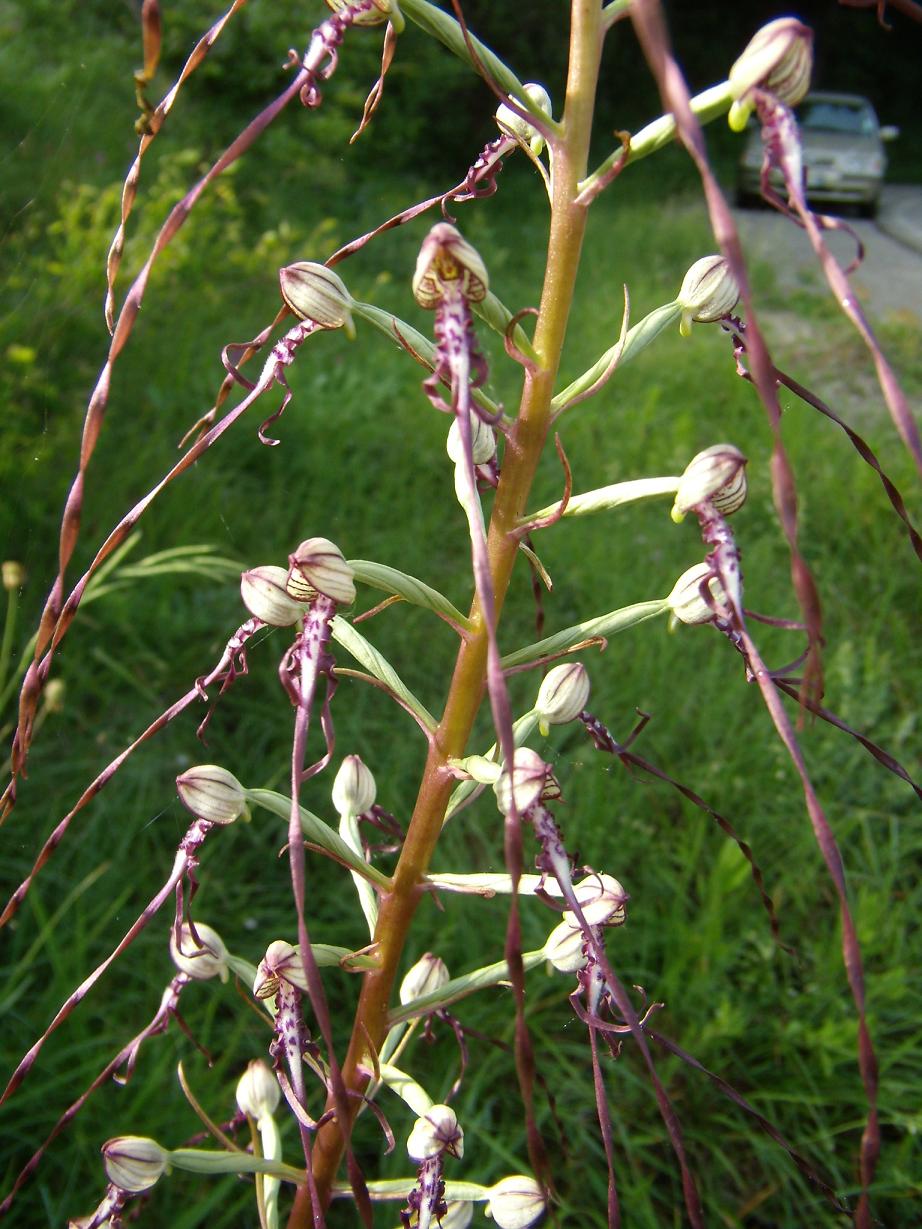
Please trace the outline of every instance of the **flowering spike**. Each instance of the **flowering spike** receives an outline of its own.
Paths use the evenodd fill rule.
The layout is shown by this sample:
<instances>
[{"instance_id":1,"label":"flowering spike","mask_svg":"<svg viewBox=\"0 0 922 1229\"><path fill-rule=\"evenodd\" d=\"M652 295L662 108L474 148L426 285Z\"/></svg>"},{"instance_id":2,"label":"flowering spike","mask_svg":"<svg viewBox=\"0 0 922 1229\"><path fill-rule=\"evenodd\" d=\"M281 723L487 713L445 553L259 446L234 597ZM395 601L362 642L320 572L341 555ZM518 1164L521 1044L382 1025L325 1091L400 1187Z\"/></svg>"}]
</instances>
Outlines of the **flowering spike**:
<instances>
[{"instance_id":1,"label":"flowering spike","mask_svg":"<svg viewBox=\"0 0 922 1229\"><path fill-rule=\"evenodd\" d=\"M399 34L403 29L404 21L396 0L326 0L326 4L334 13L350 15L352 24L358 26L373 26L383 24L390 20Z\"/></svg>"},{"instance_id":2,"label":"flowering spike","mask_svg":"<svg viewBox=\"0 0 922 1229\"><path fill-rule=\"evenodd\" d=\"M433 1104L423 1117L418 1118L407 1141L407 1150L411 1158L420 1162L441 1154L447 1154L460 1159L464 1152L463 1132L458 1123L456 1115L452 1108L443 1104Z\"/></svg>"},{"instance_id":3,"label":"flowering spike","mask_svg":"<svg viewBox=\"0 0 922 1229\"><path fill-rule=\"evenodd\" d=\"M542 681L535 703L535 710L539 718L539 727L543 735L547 735L550 725L565 724L575 719L586 706L590 691L589 677L584 666L577 662L567 662L553 668Z\"/></svg>"},{"instance_id":4,"label":"flowering spike","mask_svg":"<svg viewBox=\"0 0 922 1229\"><path fill-rule=\"evenodd\" d=\"M105 1169L110 1181L121 1190L131 1193L140 1193L152 1188L168 1167L169 1153L152 1138L127 1136L110 1139L101 1147Z\"/></svg>"},{"instance_id":5,"label":"flowering spike","mask_svg":"<svg viewBox=\"0 0 922 1229\"><path fill-rule=\"evenodd\" d=\"M243 787L233 774L218 765L205 764L188 769L176 779L177 792L184 806L199 818L211 823L229 824L247 813L246 796Z\"/></svg>"},{"instance_id":6,"label":"flowering spike","mask_svg":"<svg viewBox=\"0 0 922 1229\"><path fill-rule=\"evenodd\" d=\"M471 418L472 458L474 465L482 465L488 463L496 453L496 440L494 429L476 415ZM447 436L446 450L450 459L457 464L462 463L464 456L464 445L458 422L456 418L452 423Z\"/></svg>"},{"instance_id":7,"label":"flowering spike","mask_svg":"<svg viewBox=\"0 0 922 1229\"><path fill-rule=\"evenodd\" d=\"M359 816L370 810L376 799L376 785L373 775L358 755L354 754L345 757L335 777L332 789L332 802L339 815Z\"/></svg>"},{"instance_id":8,"label":"flowering spike","mask_svg":"<svg viewBox=\"0 0 922 1229\"><path fill-rule=\"evenodd\" d=\"M683 336L690 335L692 322L714 322L728 315L736 305L740 296L739 285L726 258L720 255L712 255L700 259L691 266L684 277L677 299L682 311L680 331Z\"/></svg>"},{"instance_id":9,"label":"flowering spike","mask_svg":"<svg viewBox=\"0 0 922 1229\"><path fill-rule=\"evenodd\" d=\"M324 265L313 262L298 262L280 269L279 276L282 297L288 307L301 319L310 320L324 328L333 329L342 327L350 339L355 337L355 328L350 309L354 302L340 276Z\"/></svg>"},{"instance_id":10,"label":"flowering spike","mask_svg":"<svg viewBox=\"0 0 922 1229\"><path fill-rule=\"evenodd\" d=\"M528 748L515 749L512 773L505 766L494 787L498 808L506 816L512 811L513 792L515 797L515 809L521 815L541 799L549 783L553 778L549 767L536 752Z\"/></svg>"},{"instance_id":11,"label":"flowering spike","mask_svg":"<svg viewBox=\"0 0 922 1229\"><path fill-rule=\"evenodd\" d=\"M449 980L448 970L443 960L431 952L427 952L411 967L402 980L399 990L400 1003L405 1005L419 998L423 998L441 989Z\"/></svg>"},{"instance_id":12,"label":"flowering spike","mask_svg":"<svg viewBox=\"0 0 922 1229\"><path fill-rule=\"evenodd\" d=\"M546 1203L543 1190L534 1178L523 1175L514 1175L504 1178L490 1189L485 1214L493 1219L498 1229L528 1229L538 1221L545 1211Z\"/></svg>"},{"instance_id":13,"label":"flowering spike","mask_svg":"<svg viewBox=\"0 0 922 1229\"><path fill-rule=\"evenodd\" d=\"M724 517L731 514L745 503L747 492L745 469L748 460L735 445L725 443L712 446L698 453L687 466L680 479L671 514L673 521L679 523L689 511L708 501Z\"/></svg>"},{"instance_id":14,"label":"flowering spike","mask_svg":"<svg viewBox=\"0 0 922 1229\"><path fill-rule=\"evenodd\" d=\"M286 581L289 593L311 592L320 593L340 605L350 606L355 600L354 573L338 547L326 538L316 537L302 542L289 558L290 569Z\"/></svg>"},{"instance_id":15,"label":"flowering spike","mask_svg":"<svg viewBox=\"0 0 922 1229\"><path fill-rule=\"evenodd\" d=\"M711 622L718 608L726 606L726 599L720 582L709 563L703 561L686 570L678 579L666 600L672 613L673 620L690 625L696 625ZM713 599L711 604L702 594L705 587Z\"/></svg>"},{"instance_id":16,"label":"flowering spike","mask_svg":"<svg viewBox=\"0 0 922 1229\"><path fill-rule=\"evenodd\" d=\"M189 923L183 923L177 944L175 929L171 928L170 943L171 958L179 970L195 980L207 980L217 975L223 983L228 980L227 950L221 937L212 927L202 923L195 923L195 934Z\"/></svg>"},{"instance_id":17,"label":"flowering spike","mask_svg":"<svg viewBox=\"0 0 922 1229\"><path fill-rule=\"evenodd\" d=\"M281 1090L277 1080L266 1064L260 1059L250 1061L246 1071L240 1078L236 1087L236 1100L241 1112L247 1114L258 1122L267 1116L271 1116L279 1105Z\"/></svg>"},{"instance_id":18,"label":"flowering spike","mask_svg":"<svg viewBox=\"0 0 922 1229\"><path fill-rule=\"evenodd\" d=\"M730 127L738 132L744 129L754 104L753 91L759 88L765 89L786 105L794 106L803 99L809 88L813 56L813 32L795 17L783 17L768 23L756 33L729 71L729 80L735 100L728 115Z\"/></svg>"},{"instance_id":19,"label":"flowering spike","mask_svg":"<svg viewBox=\"0 0 922 1229\"><path fill-rule=\"evenodd\" d=\"M289 594L287 590L288 574L285 569L271 565L264 565L245 571L241 577L241 598L252 615L269 626L291 626L300 620L306 612L300 601L307 600Z\"/></svg>"},{"instance_id":20,"label":"flowering spike","mask_svg":"<svg viewBox=\"0 0 922 1229\"><path fill-rule=\"evenodd\" d=\"M302 991L307 992L308 988L299 949L286 941L276 940L270 944L263 959L258 966L253 988L254 996L260 999L267 999L275 996L278 992L280 982L284 981Z\"/></svg>"},{"instance_id":21,"label":"flowering spike","mask_svg":"<svg viewBox=\"0 0 922 1229\"><path fill-rule=\"evenodd\" d=\"M444 298L459 294L469 302L479 302L485 298L489 287L489 280L485 264L477 251L462 236L454 226L444 222L434 225L421 246L412 282L412 289L417 302L424 308L435 309Z\"/></svg>"},{"instance_id":22,"label":"flowering spike","mask_svg":"<svg viewBox=\"0 0 922 1229\"><path fill-rule=\"evenodd\" d=\"M536 156L541 154L544 144L544 138L531 123L503 103L495 113L495 120L500 131L525 146ZM549 118L552 113L552 106L550 97L546 89L538 83L526 83L524 90L529 99Z\"/></svg>"}]
</instances>

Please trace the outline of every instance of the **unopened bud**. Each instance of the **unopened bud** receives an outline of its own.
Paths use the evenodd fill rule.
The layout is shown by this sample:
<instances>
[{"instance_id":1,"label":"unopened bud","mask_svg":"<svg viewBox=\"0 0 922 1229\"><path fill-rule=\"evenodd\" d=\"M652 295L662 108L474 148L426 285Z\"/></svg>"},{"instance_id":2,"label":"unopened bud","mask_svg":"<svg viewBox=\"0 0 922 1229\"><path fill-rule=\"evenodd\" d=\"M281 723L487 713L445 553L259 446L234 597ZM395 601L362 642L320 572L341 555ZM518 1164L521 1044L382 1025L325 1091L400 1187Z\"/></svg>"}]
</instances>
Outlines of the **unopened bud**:
<instances>
[{"instance_id":1,"label":"unopened bud","mask_svg":"<svg viewBox=\"0 0 922 1229\"><path fill-rule=\"evenodd\" d=\"M496 110L495 119L500 131L526 146L536 155L541 154L544 144L544 138L528 120L522 117L504 103ZM541 112L550 117L552 109L550 96L544 87L536 83L527 83L524 87L525 93Z\"/></svg>"},{"instance_id":2,"label":"unopened bud","mask_svg":"<svg viewBox=\"0 0 922 1229\"><path fill-rule=\"evenodd\" d=\"M496 438L493 428L478 417L472 414L470 420L472 447L472 460L475 465L487 464L496 453ZM448 455L453 462L460 463L464 456L463 443L458 422L454 419L448 433L446 447Z\"/></svg>"},{"instance_id":3,"label":"unopened bud","mask_svg":"<svg viewBox=\"0 0 922 1229\"><path fill-rule=\"evenodd\" d=\"M538 714L540 731L546 736L550 725L565 724L573 720L585 709L590 694L590 681L585 667L579 662L565 662L551 669L541 683L535 703L535 710Z\"/></svg>"},{"instance_id":4,"label":"unopened bud","mask_svg":"<svg viewBox=\"0 0 922 1229\"><path fill-rule=\"evenodd\" d=\"M574 884L574 891L583 913L586 923L592 926L601 925L622 925L625 920L625 905L628 895L621 883L609 875L602 873L594 873ZM567 910L562 915L564 923L573 926L579 926L578 920L574 912Z\"/></svg>"},{"instance_id":5,"label":"unopened bud","mask_svg":"<svg viewBox=\"0 0 922 1229\"><path fill-rule=\"evenodd\" d=\"M101 1148L108 1180L121 1190L130 1193L139 1193L152 1188L168 1167L169 1153L153 1139L145 1137L126 1136L109 1139Z\"/></svg>"},{"instance_id":6,"label":"unopened bud","mask_svg":"<svg viewBox=\"0 0 922 1229\"><path fill-rule=\"evenodd\" d=\"M512 809L512 799L514 793L516 810L521 815L541 799L551 775L551 770L538 753L528 748L520 748L515 751L512 774L505 766L494 787L499 809L503 814L509 814Z\"/></svg>"},{"instance_id":7,"label":"unopened bud","mask_svg":"<svg viewBox=\"0 0 922 1229\"><path fill-rule=\"evenodd\" d=\"M702 562L688 569L680 576L666 600L675 621L690 625L704 624L713 621L718 607L726 606L726 598L718 577L714 574L709 563ZM705 591L710 594L711 602L704 595Z\"/></svg>"},{"instance_id":8,"label":"unopened bud","mask_svg":"<svg viewBox=\"0 0 922 1229\"><path fill-rule=\"evenodd\" d=\"M585 938L581 929L562 921L550 933L543 949L544 956L556 970L566 973L572 973L584 968L587 963L587 958L584 950Z\"/></svg>"},{"instance_id":9,"label":"unopened bud","mask_svg":"<svg viewBox=\"0 0 922 1229\"><path fill-rule=\"evenodd\" d=\"M299 621L305 614L305 606L286 591L288 575L285 569L271 565L264 565L245 571L241 577L241 596L250 614L271 626L290 626Z\"/></svg>"},{"instance_id":10,"label":"unopened bud","mask_svg":"<svg viewBox=\"0 0 922 1229\"><path fill-rule=\"evenodd\" d=\"M338 547L326 538L316 537L302 542L289 558L290 569L287 578L287 592L299 596L310 591L311 596L317 592L344 606L351 605L355 600L354 573Z\"/></svg>"},{"instance_id":11,"label":"unopened bud","mask_svg":"<svg viewBox=\"0 0 922 1229\"><path fill-rule=\"evenodd\" d=\"M447 1210L439 1222L439 1229L467 1229L473 1217L474 1205L472 1201L451 1201L447 1202Z\"/></svg>"},{"instance_id":12,"label":"unopened bud","mask_svg":"<svg viewBox=\"0 0 922 1229\"><path fill-rule=\"evenodd\" d=\"M401 1004L406 1005L417 999L422 998L437 991L449 981L449 975L446 965L441 958L430 952L423 955L410 969L404 977L399 988L399 996Z\"/></svg>"},{"instance_id":13,"label":"unopened bud","mask_svg":"<svg viewBox=\"0 0 922 1229\"><path fill-rule=\"evenodd\" d=\"M486 1215L493 1218L498 1229L528 1229L538 1221L544 1212L546 1205L543 1190L535 1179L522 1175L513 1175L502 1179L489 1190L489 1201L484 1210Z\"/></svg>"},{"instance_id":14,"label":"unopened bud","mask_svg":"<svg viewBox=\"0 0 922 1229\"><path fill-rule=\"evenodd\" d=\"M435 309L447 294L458 293L469 302L478 302L486 297L489 281L484 262L474 247L466 241L454 226L443 222L432 227L421 247L412 281L413 294L421 307Z\"/></svg>"},{"instance_id":15,"label":"unopened bud","mask_svg":"<svg viewBox=\"0 0 922 1229\"><path fill-rule=\"evenodd\" d=\"M795 17L783 17L768 23L758 31L730 69L729 80L735 100L728 115L730 127L738 132L744 129L753 105L749 93L756 87L764 88L786 105L794 106L802 100L809 88L813 56L813 32Z\"/></svg>"},{"instance_id":16,"label":"unopened bud","mask_svg":"<svg viewBox=\"0 0 922 1229\"><path fill-rule=\"evenodd\" d=\"M365 813L374 805L376 794L376 785L373 775L358 755L353 754L345 757L334 779L332 790L332 802L339 815L357 816Z\"/></svg>"},{"instance_id":17,"label":"unopened bud","mask_svg":"<svg viewBox=\"0 0 922 1229\"><path fill-rule=\"evenodd\" d=\"M308 988L298 947L284 941L278 940L272 942L267 949L265 956L258 966L253 988L254 997L266 999L276 996L282 980L306 993Z\"/></svg>"},{"instance_id":18,"label":"unopened bud","mask_svg":"<svg viewBox=\"0 0 922 1229\"><path fill-rule=\"evenodd\" d=\"M718 444L699 452L690 462L681 476L671 514L673 521L679 523L689 511L706 501L725 517L742 507L747 495L747 481L745 471L747 459L733 444Z\"/></svg>"},{"instance_id":19,"label":"unopened bud","mask_svg":"<svg viewBox=\"0 0 922 1229\"><path fill-rule=\"evenodd\" d=\"M480 754L466 757L449 759L449 766L456 771L458 775L463 774L478 784L487 785L495 785L502 772L501 764Z\"/></svg>"},{"instance_id":20,"label":"unopened bud","mask_svg":"<svg viewBox=\"0 0 922 1229\"><path fill-rule=\"evenodd\" d=\"M197 817L211 823L228 824L243 816L247 811L245 791L239 781L227 770L219 766L207 764L190 768L175 780L181 802Z\"/></svg>"},{"instance_id":21,"label":"unopened bud","mask_svg":"<svg viewBox=\"0 0 922 1229\"><path fill-rule=\"evenodd\" d=\"M257 1121L272 1115L278 1106L281 1094L279 1083L267 1065L260 1059L250 1061L246 1071L239 1079L236 1089L236 1101L240 1110Z\"/></svg>"},{"instance_id":22,"label":"unopened bud","mask_svg":"<svg viewBox=\"0 0 922 1229\"><path fill-rule=\"evenodd\" d=\"M311 320L324 328L333 329L342 327L350 338L356 334L351 313L353 300L341 278L332 270L321 264L313 262L298 262L280 269L279 275L282 298L298 318Z\"/></svg>"},{"instance_id":23,"label":"unopened bud","mask_svg":"<svg viewBox=\"0 0 922 1229\"><path fill-rule=\"evenodd\" d=\"M16 561L6 560L0 566L0 573L3 589L8 592L19 589L25 581L25 570L22 564Z\"/></svg>"},{"instance_id":24,"label":"unopened bud","mask_svg":"<svg viewBox=\"0 0 922 1229\"><path fill-rule=\"evenodd\" d=\"M463 1132L458 1123L456 1115L452 1108L443 1104L433 1104L423 1117L418 1118L407 1141L407 1151L411 1158L420 1162L441 1153L446 1153L460 1159L464 1152Z\"/></svg>"},{"instance_id":25,"label":"unopened bud","mask_svg":"<svg viewBox=\"0 0 922 1229\"><path fill-rule=\"evenodd\" d=\"M189 922L181 925L179 941L177 945L175 928L171 928L170 939L170 952L172 960L179 970L195 980L207 980L217 976L224 983L228 978L227 950L219 934L211 927L202 923L196 923L194 932Z\"/></svg>"},{"instance_id":26,"label":"unopened bud","mask_svg":"<svg viewBox=\"0 0 922 1229\"><path fill-rule=\"evenodd\" d=\"M740 296L739 285L726 258L720 255L712 255L700 259L691 266L684 277L677 299L682 311L680 331L684 337L690 335L692 322L704 323L717 321L729 314L737 304Z\"/></svg>"}]
</instances>

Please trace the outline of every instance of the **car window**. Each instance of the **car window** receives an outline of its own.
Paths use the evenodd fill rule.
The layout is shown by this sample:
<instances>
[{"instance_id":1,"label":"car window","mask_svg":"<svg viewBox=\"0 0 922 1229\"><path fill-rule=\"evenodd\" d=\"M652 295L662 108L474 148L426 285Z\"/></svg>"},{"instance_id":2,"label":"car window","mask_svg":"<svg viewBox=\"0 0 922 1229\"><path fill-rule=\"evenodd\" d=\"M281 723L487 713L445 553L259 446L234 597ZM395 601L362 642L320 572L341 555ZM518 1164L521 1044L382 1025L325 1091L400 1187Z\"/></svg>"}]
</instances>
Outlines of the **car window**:
<instances>
[{"instance_id":1,"label":"car window","mask_svg":"<svg viewBox=\"0 0 922 1229\"><path fill-rule=\"evenodd\" d=\"M813 100L807 99L797 113L801 128L820 131L858 134L869 136L873 136L878 128L872 110L867 106L821 100Z\"/></svg>"}]
</instances>

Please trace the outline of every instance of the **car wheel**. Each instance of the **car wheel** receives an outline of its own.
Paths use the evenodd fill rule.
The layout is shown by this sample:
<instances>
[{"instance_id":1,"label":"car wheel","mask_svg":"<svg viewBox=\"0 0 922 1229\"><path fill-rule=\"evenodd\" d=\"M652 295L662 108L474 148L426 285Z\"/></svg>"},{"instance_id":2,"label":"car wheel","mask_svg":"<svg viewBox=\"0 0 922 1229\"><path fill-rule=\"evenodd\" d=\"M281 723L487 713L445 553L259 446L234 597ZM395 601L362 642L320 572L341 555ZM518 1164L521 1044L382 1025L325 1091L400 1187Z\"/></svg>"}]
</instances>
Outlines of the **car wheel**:
<instances>
[{"instance_id":1,"label":"car wheel","mask_svg":"<svg viewBox=\"0 0 922 1229\"><path fill-rule=\"evenodd\" d=\"M878 208L878 198L859 204L858 211L860 217L868 219L875 219Z\"/></svg>"}]
</instances>

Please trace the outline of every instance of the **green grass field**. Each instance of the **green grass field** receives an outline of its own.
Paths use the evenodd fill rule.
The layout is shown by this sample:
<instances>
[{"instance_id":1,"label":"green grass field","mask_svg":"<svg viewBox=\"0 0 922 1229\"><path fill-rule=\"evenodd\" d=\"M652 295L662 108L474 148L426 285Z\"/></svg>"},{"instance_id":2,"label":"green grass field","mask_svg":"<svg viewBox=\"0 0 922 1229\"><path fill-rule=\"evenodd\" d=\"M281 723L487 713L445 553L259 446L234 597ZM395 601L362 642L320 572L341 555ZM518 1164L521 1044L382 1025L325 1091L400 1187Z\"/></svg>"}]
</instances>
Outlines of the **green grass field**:
<instances>
[{"instance_id":1,"label":"green grass field","mask_svg":"<svg viewBox=\"0 0 922 1229\"><path fill-rule=\"evenodd\" d=\"M594 681L590 707L623 739L642 710L653 718L634 749L701 794L753 846L791 953L775 945L744 859L713 823L667 786L628 772L569 726L534 744L557 768L566 801L557 813L570 848L630 891L629 920L606 944L619 976L665 1003L656 1026L749 1098L844 1198L856 1195L855 1160L865 1112L835 899L792 771L738 654L710 628L667 629L653 621L584 656ZM60 508L75 464L83 409L107 346L101 309L106 249L117 217L119 176L131 152L130 29L76 32L73 69L36 60L11 122L24 139L9 159L0 370L0 551L27 566L13 664L32 628L54 568ZM439 588L464 610L470 600L469 547L443 447L448 423L420 393L420 370L381 336L360 327L356 343L328 334L306 345L290 375L294 398L267 449L256 438L258 407L153 506L131 559L195 542L243 565L282 563L301 538L322 533L354 557L395 565ZM208 407L221 380L221 346L250 337L276 314L278 266L325 255L431 186L379 170L364 179L361 144L338 163L324 145L312 161L310 130L336 135L349 109L339 100L330 118L294 110L197 210L154 278L133 340L120 362L90 481L73 575L124 511L174 462L178 438ZM0 1048L8 1071L81 978L106 954L165 877L187 817L175 797L174 776L192 762L221 762L249 786L285 787L292 711L275 678L285 638L277 632L254 645L249 672L220 703L203 750L189 714L137 754L79 818L4 937ZM137 581L85 608L58 659L66 699L40 731L19 803L0 835L4 888L18 884L44 837L106 762L214 662L244 615L234 581L172 572ZM876 479L833 425L786 396L783 434L798 479L802 543L825 605L827 705L919 774L919 564ZM844 734L808 720L799 731L809 768L841 847L863 949L872 1032L880 1061L881 1153L873 1204L882 1224L907 1228L918 1221L922 1024L917 932L922 834L915 795ZM728 337L702 325L687 341L669 332L560 424L577 491L629 478L679 472L698 449L729 439L749 456L750 499L735 519L751 609L794 620L787 550L771 504L769 429L753 389L736 377ZM174 1079L178 1060L214 1120L230 1118L235 1078L270 1038L235 987L206 984L185 993L182 1014L213 1065L176 1029L146 1045L131 1083L104 1087L55 1146L15 1206L13 1224L50 1227L91 1209L104 1189L97 1147L112 1134L149 1134L176 1148L200 1130ZM595 210L562 379L572 379L617 337L625 282L635 319L674 296L686 267L714 247L687 173L672 150L627 174ZM703 1077L662 1055L658 1067L675 1102L711 1224L746 1228L842 1224L780 1149ZM170 975L166 910L54 1038L3 1116L2 1192L69 1102L154 1011ZM547 632L625 604L661 597L704 550L694 524L672 525L665 500L551 528L535 540L555 587L544 599ZM585 1032L568 1007L569 979L532 973L527 1011L540 1075L539 1110L559 1195L557 1224L605 1225L605 1178ZM196 916L218 928L230 948L256 963L268 941L295 931L281 823L260 814L213 837L203 854ZM510 992L495 989L458 1006L472 1054L456 1107L466 1132L466 1157L451 1176L487 1181L528 1165L511 1056L514 1018ZM625 1225L641 1229L684 1224L678 1175L640 1059L632 1042L606 1067ZM494 199L458 210L458 222L489 264L492 288L514 311L538 300L547 222L533 173L510 164ZM337 756L358 751L377 775L379 801L405 823L426 749L410 721L378 692L346 681L336 696ZM779 342L774 359L821 395L830 381L862 389L869 363L845 323L820 299L784 300L768 267L753 269L769 342L794 310L801 323L796 343ZM194 88L146 170L125 267L136 271L167 209L236 129L206 92L198 120ZM420 611L398 605L362 627L433 712L442 705L455 637ZM501 956L505 903L450 900L420 908L408 961L436 949L454 974ZM154 1191L143 1223L181 1229L257 1225L251 1186L235 1177L202 1182L176 1173ZM375 243L340 269L352 292L428 328L408 289L426 218ZM447 827L434 870L501 870L501 824L487 797ZM347 878L321 864L310 878L312 938L354 947L365 941ZM921 520L917 480L877 396L845 406ZM382 1162L380 1133L367 1115L355 1136L359 1158L376 1177L410 1173L402 1143L410 1120L393 1101L397 1150ZM919 322L878 321L911 400L922 391ZM514 582L500 640L507 651L536 637L525 564ZM413 1059L434 1095L445 1095L458 1065L449 1028ZM519 373L490 339L491 393L513 408ZM772 666L798 656L801 636L771 628L757 634ZM534 508L558 497L560 468L550 449L535 485ZM327 980L343 1038L356 988L342 973ZM553 919L536 905L525 913L525 947L541 944ZM329 773L305 788L304 804L329 816ZM529 708L538 680L520 674L511 683L517 710ZM351 1209L335 1207L330 1226L357 1223ZM286 1124L286 1158L297 1162L297 1133ZM492 742L485 716L475 750ZM397 1204L378 1223L397 1225Z\"/></svg>"}]
</instances>

